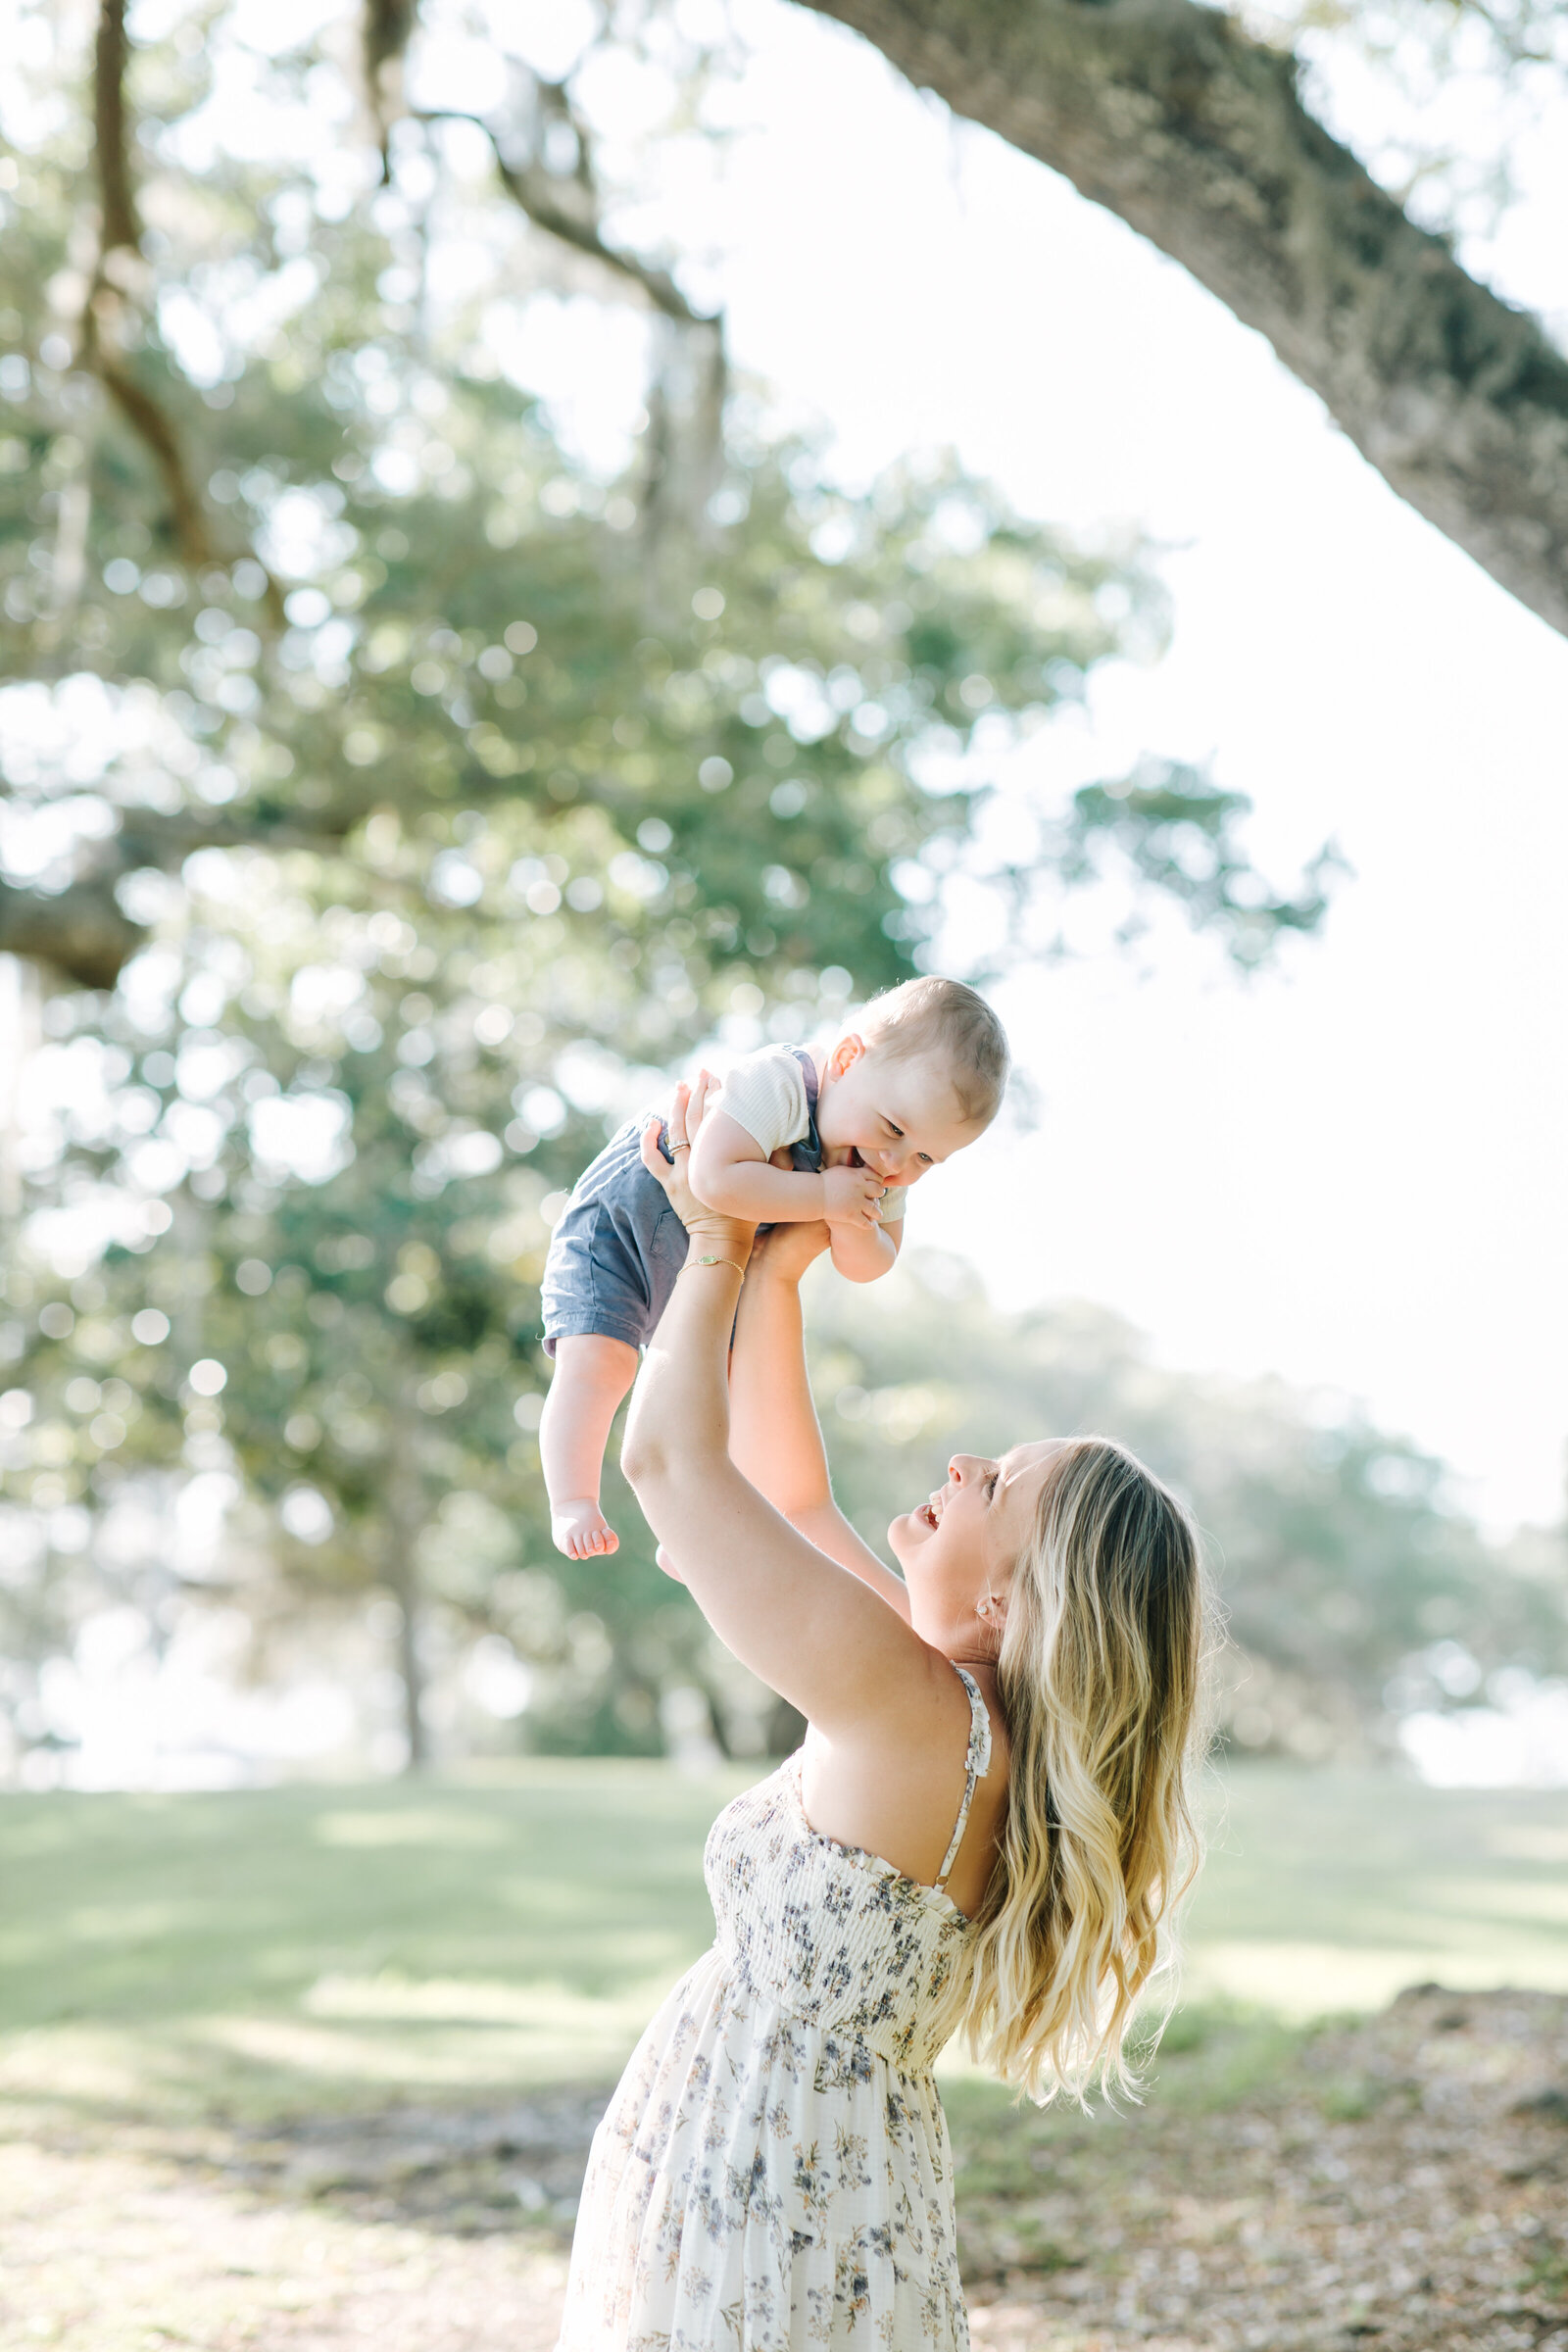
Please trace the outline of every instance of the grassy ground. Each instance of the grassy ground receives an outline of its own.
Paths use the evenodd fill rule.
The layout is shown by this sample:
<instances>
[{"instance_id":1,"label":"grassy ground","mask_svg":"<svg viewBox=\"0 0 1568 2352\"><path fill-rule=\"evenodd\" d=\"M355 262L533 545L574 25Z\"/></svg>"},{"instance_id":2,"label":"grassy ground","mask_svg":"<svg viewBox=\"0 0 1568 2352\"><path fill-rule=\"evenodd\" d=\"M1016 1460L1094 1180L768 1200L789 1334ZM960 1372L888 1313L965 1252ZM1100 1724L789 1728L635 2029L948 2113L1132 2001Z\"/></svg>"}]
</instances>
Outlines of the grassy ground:
<instances>
[{"instance_id":1,"label":"grassy ground","mask_svg":"<svg viewBox=\"0 0 1568 2352\"><path fill-rule=\"evenodd\" d=\"M288 2113L402 2088L459 2088L612 2077L659 1994L712 1936L699 1861L707 1826L730 1788L639 1764L543 1762L428 1783L174 1796L59 1796L0 1799L0 1877L8 1891L0 1934L0 2083L37 2095L169 2112Z\"/></svg>"},{"instance_id":2,"label":"grassy ground","mask_svg":"<svg viewBox=\"0 0 1568 2352\"><path fill-rule=\"evenodd\" d=\"M534 1763L401 1786L164 1798L57 1796L0 1799L0 2352L53 2342L65 2352L142 2352L176 2343L215 2352L340 2352L373 2334L389 2352L548 2352L582 2157L601 2092L662 1988L710 1936L699 1856L708 1821L739 1778L691 1780L656 1766ZM1143 2109L1124 2119L1016 2110L995 2087L956 2073L947 2085L977 2344L1006 2352L1112 2352L1152 2340L1172 2352L1284 2352L1568 2350L1568 1796L1438 1793L1393 1778L1250 1766L1213 1787L1212 1853L1192 1919L1187 1990ZM1427 1993L1360 2023L1303 2027L1324 2013L1378 2010L1401 1984L1542 1987L1490 2001Z\"/></svg>"},{"instance_id":3,"label":"grassy ground","mask_svg":"<svg viewBox=\"0 0 1568 2352\"><path fill-rule=\"evenodd\" d=\"M0 2082L13 2091L117 2109L281 2115L391 2092L498 2089L612 2076L660 1993L711 1936L699 1861L708 1822L739 1778L687 1779L657 1765L533 1762L409 1785L160 1797L53 1795L0 1799ZM1437 1792L1390 1776L1306 1772L1254 1764L1214 1783L1212 1849L1191 1920L1189 2000L1239 2002L1287 2019L1379 2006L1411 1982L1568 1987L1568 1796L1514 1792Z\"/></svg>"},{"instance_id":4,"label":"grassy ground","mask_svg":"<svg viewBox=\"0 0 1568 2352\"><path fill-rule=\"evenodd\" d=\"M1396 1775L1248 1764L1215 1781L1211 1792L1211 1849L1193 1910L1188 1980L1194 1996L1228 1996L1295 2019L1380 2007L1403 1986L1431 1979L1465 1987L1512 1984L1568 1991L1568 1792L1435 1790Z\"/></svg>"}]
</instances>

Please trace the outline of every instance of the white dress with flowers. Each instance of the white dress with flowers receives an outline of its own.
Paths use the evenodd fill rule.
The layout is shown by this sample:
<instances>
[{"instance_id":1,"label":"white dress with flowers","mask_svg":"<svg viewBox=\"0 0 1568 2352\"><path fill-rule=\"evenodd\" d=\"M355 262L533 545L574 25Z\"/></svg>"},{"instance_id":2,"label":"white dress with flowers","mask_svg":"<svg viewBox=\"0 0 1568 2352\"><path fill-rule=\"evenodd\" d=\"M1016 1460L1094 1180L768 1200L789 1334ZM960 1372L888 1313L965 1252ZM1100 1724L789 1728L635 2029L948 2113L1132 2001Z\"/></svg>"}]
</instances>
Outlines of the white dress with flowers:
<instances>
[{"instance_id":1,"label":"white dress with flowers","mask_svg":"<svg viewBox=\"0 0 1568 2352\"><path fill-rule=\"evenodd\" d=\"M672 1991L643 2036L595 2137L576 2229L560 2352L806 2352L806 2347L885 2347L887 2352L961 2352L969 2337L957 2274L951 2153L932 2067L939 2050L930 2015L962 1953L969 1927L944 1890L992 1744L985 1702L964 1669L972 1718L963 1800L938 1884L923 1887L881 1859L811 1831L802 1808L799 1752L720 1814L708 1839L704 1868L719 1930L713 1946Z\"/></svg>"}]
</instances>

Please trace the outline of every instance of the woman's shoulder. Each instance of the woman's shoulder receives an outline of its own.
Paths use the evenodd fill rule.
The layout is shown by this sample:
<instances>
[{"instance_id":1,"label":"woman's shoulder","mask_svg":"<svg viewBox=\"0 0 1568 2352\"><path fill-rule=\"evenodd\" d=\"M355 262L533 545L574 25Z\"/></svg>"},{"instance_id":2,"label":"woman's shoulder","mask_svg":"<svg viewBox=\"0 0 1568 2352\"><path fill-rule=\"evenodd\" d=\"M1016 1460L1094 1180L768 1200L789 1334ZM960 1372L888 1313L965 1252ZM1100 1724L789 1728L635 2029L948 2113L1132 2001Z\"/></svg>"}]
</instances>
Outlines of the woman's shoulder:
<instances>
[{"instance_id":1,"label":"woman's shoulder","mask_svg":"<svg viewBox=\"0 0 1568 2352\"><path fill-rule=\"evenodd\" d=\"M961 1912L982 1892L994 1840L1005 1803L1009 1748L993 1667L982 1662L956 1661L924 1642L918 1678L905 1685L902 1705L878 1715L861 1739L808 1733L802 1763L808 1812L812 1824L843 1842L879 1853L918 1884L934 1885L954 1831L961 1819L964 1831L948 1888ZM973 1705L965 1675L980 1694L980 1711Z\"/></svg>"}]
</instances>

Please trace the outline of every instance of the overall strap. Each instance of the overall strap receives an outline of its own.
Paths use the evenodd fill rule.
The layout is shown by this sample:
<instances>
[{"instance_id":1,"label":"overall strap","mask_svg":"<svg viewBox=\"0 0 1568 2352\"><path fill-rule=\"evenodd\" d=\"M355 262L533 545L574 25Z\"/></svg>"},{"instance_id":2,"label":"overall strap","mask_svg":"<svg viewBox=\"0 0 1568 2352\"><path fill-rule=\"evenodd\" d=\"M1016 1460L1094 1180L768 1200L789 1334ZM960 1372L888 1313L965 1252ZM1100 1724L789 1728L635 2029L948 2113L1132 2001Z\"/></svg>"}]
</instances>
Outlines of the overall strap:
<instances>
[{"instance_id":1,"label":"overall strap","mask_svg":"<svg viewBox=\"0 0 1568 2352\"><path fill-rule=\"evenodd\" d=\"M790 1050L800 1066L808 1104L808 1126L806 1135L792 1147L792 1156L798 1170L815 1173L821 1168L822 1149L817 1123L818 1078L813 1058L808 1052L794 1046Z\"/></svg>"},{"instance_id":2,"label":"overall strap","mask_svg":"<svg viewBox=\"0 0 1568 2352\"><path fill-rule=\"evenodd\" d=\"M956 1858L965 1831L977 1780L986 1777L991 1761L992 1744L990 1721L985 1701L975 1681L962 1666L954 1665L968 1693L971 1713L971 1727L965 1761L966 1769L965 1788L950 1844L934 1886L937 1891L944 1891L948 1877Z\"/></svg>"}]
</instances>

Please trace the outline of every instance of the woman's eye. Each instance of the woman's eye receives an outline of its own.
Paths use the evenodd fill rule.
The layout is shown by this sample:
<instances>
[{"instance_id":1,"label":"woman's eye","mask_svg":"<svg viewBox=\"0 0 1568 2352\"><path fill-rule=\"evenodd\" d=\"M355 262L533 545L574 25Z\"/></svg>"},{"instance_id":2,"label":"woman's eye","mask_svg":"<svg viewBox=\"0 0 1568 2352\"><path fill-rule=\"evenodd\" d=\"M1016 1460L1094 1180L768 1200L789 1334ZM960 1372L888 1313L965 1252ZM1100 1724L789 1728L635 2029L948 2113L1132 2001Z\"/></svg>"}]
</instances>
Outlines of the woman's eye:
<instances>
[{"instance_id":1,"label":"woman's eye","mask_svg":"<svg viewBox=\"0 0 1568 2352\"><path fill-rule=\"evenodd\" d=\"M1000 1473L994 1469L985 1479L985 1492L988 1502L994 1498Z\"/></svg>"}]
</instances>

